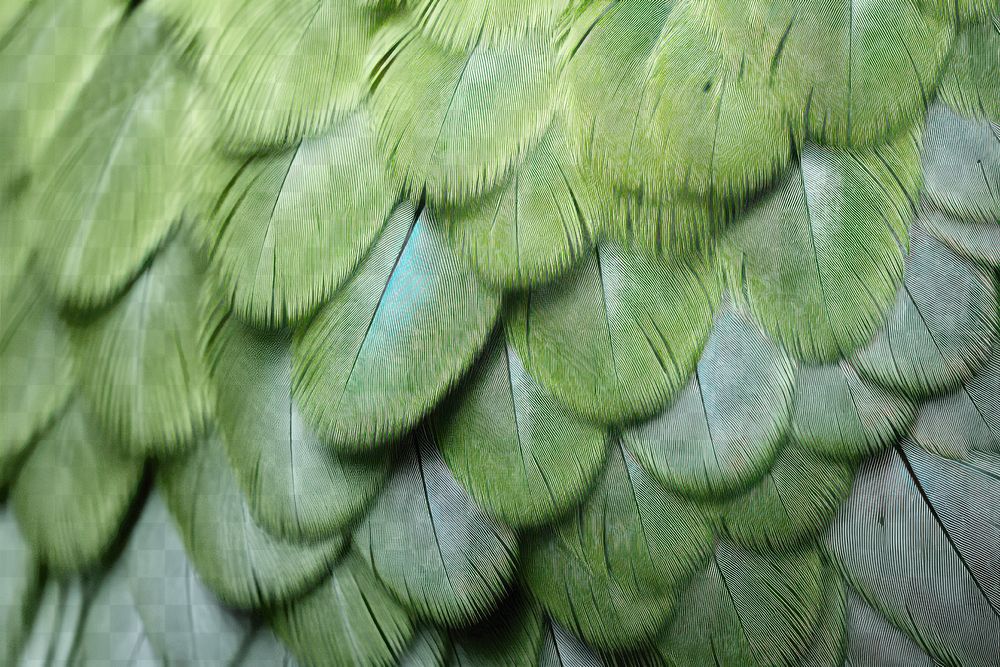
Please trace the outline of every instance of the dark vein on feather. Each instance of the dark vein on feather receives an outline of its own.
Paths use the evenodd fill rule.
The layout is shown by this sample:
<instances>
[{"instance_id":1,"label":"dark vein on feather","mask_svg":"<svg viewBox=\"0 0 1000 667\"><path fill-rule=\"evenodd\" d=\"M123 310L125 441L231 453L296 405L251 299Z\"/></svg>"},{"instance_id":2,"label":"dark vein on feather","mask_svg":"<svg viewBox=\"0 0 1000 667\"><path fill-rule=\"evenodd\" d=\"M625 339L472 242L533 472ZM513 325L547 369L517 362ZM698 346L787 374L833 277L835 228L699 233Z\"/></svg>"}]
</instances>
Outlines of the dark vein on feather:
<instances>
[{"instance_id":1,"label":"dark vein on feather","mask_svg":"<svg viewBox=\"0 0 1000 667\"><path fill-rule=\"evenodd\" d=\"M931 500L914 470L910 461L903 447L898 441L894 446L922 500L929 510L935 522L941 530L947 542L958 558L963 568L967 573L995 616L1000 618L1000 611L995 606L966 560Z\"/></svg>"}]
</instances>

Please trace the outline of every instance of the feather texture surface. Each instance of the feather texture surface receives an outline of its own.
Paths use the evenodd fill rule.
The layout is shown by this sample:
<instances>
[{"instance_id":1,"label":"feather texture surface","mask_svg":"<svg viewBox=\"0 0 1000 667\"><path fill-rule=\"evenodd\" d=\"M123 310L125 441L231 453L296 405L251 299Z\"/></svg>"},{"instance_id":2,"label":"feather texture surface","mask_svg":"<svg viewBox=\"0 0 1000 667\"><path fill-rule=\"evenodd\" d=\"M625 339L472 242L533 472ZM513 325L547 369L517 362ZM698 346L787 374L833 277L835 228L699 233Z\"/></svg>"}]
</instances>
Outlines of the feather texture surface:
<instances>
[{"instance_id":1,"label":"feather texture surface","mask_svg":"<svg viewBox=\"0 0 1000 667\"><path fill-rule=\"evenodd\" d=\"M1000 665L1000 5L992 0L228 0L8 0L0 4L0 665L492 666L836 667Z\"/></svg>"}]
</instances>

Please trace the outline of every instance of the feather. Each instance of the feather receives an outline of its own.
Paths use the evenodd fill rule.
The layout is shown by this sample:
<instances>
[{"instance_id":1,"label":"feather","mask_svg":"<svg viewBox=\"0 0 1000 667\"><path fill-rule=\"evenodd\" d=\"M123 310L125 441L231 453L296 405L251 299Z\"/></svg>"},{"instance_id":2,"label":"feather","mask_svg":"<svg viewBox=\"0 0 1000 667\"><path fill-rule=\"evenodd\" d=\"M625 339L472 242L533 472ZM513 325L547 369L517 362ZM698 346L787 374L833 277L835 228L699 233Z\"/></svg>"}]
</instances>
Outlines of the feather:
<instances>
[{"instance_id":1,"label":"feather","mask_svg":"<svg viewBox=\"0 0 1000 667\"><path fill-rule=\"evenodd\" d=\"M72 107L78 94L93 73L110 42L125 7L121 0L84 0L69 3L56 0L32 2L7 38L0 38L0 150L6 156L5 163L0 169L0 186L8 185L8 180L27 176L37 164L45 148Z\"/></svg>"},{"instance_id":2,"label":"feather","mask_svg":"<svg viewBox=\"0 0 1000 667\"><path fill-rule=\"evenodd\" d=\"M223 448L217 437L213 435L201 442L186 456L172 460L160 470L159 483L170 511L179 529L185 550L205 584L226 603L234 607L250 609L277 604L298 596L318 584L342 551L345 539L339 534L320 541L299 544L283 541L270 535L253 522Z\"/></svg>"},{"instance_id":3,"label":"feather","mask_svg":"<svg viewBox=\"0 0 1000 667\"><path fill-rule=\"evenodd\" d=\"M603 650L629 649L652 639L669 617L682 584L708 558L713 540L709 516L699 505L669 493L645 470L619 442L612 446L607 465L597 485L584 504L553 528L536 535L526 546L520 574L531 595L538 600L548 614L593 647Z\"/></svg>"},{"instance_id":4,"label":"feather","mask_svg":"<svg viewBox=\"0 0 1000 667\"><path fill-rule=\"evenodd\" d=\"M151 267L144 272L121 300L92 320L85 320L70 329L76 375L91 412L115 444L121 446L125 453L135 457L172 455L192 444L207 428L210 406L206 372L197 351L198 319L197 305L203 271L182 237L176 237L155 256Z\"/></svg>"},{"instance_id":5,"label":"feather","mask_svg":"<svg viewBox=\"0 0 1000 667\"><path fill-rule=\"evenodd\" d=\"M410 643L406 651L400 658L398 667L444 667L450 651L450 647L447 635L439 629L428 626L424 626L419 629Z\"/></svg>"},{"instance_id":6,"label":"feather","mask_svg":"<svg viewBox=\"0 0 1000 667\"><path fill-rule=\"evenodd\" d=\"M404 610L378 581L368 565L356 553L349 551L320 586L305 596L277 610L271 618L275 632L305 665L389 665L400 654L413 633L411 622Z\"/></svg>"},{"instance_id":7,"label":"feather","mask_svg":"<svg viewBox=\"0 0 1000 667\"><path fill-rule=\"evenodd\" d=\"M513 528L525 528L546 524L578 504L597 475L605 459L606 434L603 430L567 413L558 401L527 374L515 349L507 343L501 330L494 334L483 356L468 379L432 418L444 458L455 477L485 509Z\"/></svg>"},{"instance_id":8,"label":"feather","mask_svg":"<svg viewBox=\"0 0 1000 667\"><path fill-rule=\"evenodd\" d=\"M11 502L25 538L42 561L58 574L68 574L95 567L110 549L136 493L143 474L143 461L125 457L91 420L81 400L75 399L53 428L36 443L14 482L11 491Z\"/></svg>"},{"instance_id":9,"label":"feather","mask_svg":"<svg viewBox=\"0 0 1000 667\"><path fill-rule=\"evenodd\" d=\"M12 38L21 22L30 11L32 0L9 0L0 6L0 44L1 44Z\"/></svg>"},{"instance_id":10,"label":"feather","mask_svg":"<svg viewBox=\"0 0 1000 667\"><path fill-rule=\"evenodd\" d=\"M436 217L445 225L452 248L485 282L499 289L522 289L553 280L575 264L593 245L593 236L597 225L595 192L586 175L581 173L569 151L563 120L556 116L537 146L527 153L523 161L504 182L487 195L458 206L440 208Z\"/></svg>"},{"instance_id":11,"label":"feather","mask_svg":"<svg viewBox=\"0 0 1000 667\"><path fill-rule=\"evenodd\" d=\"M650 421L627 427L623 433L624 442L643 464L669 488L679 492L713 498L746 488L761 477L780 449L789 418L794 377L794 366L786 354L749 318L728 301L717 317L696 369L688 383L667 409Z\"/></svg>"},{"instance_id":12,"label":"feather","mask_svg":"<svg viewBox=\"0 0 1000 667\"><path fill-rule=\"evenodd\" d=\"M31 444L52 424L68 401L73 389L72 361L65 328L44 296L27 287L19 285L9 296L3 296L0 305L3 315L0 321L0 423L4 424L0 432L0 489L5 488L12 480L17 467Z\"/></svg>"},{"instance_id":13,"label":"feather","mask_svg":"<svg viewBox=\"0 0 1000 667\"><path fill-rule=\"evenodd\" d=\"M612 187L597 197L595 226L599 234L627 245L632 244L656 254L669 256L697 254L711 247L733 217L736 206L732 202L721 204L679 191L654 196L638 191Z\"/></svg>"},{"instance_id":14,"label":"feather","mask_svg":"<svg viewBox=\"0 0 1000 667\"><path fill-rule=\"evenodd\" d=\"M905 447L904 452L916 481L954 548L962 554L965 566L976 581L979 589L988 600L995 616L1000 617L1000 509L994 499L1000 488L1000 456L995 452L971 452L966 459L956 460L938 457L931 453L912 447Z\"/></svg>"},{"instance_id":15,"label":"feather","mask_svg":"<svg viewBox=\"0 0 1000 667\"><path fill-rule=\"evenodd\" d=\"M910 400L861 377L849 362L842 360L836 363L819 366L800 365L796 382L791 425L791 440L799 447L821 455L848 461L856 460L890 446L912 422L916 413L916 406Z\"/></svg>"},{"instance_id":16,"label":"feather","mask_svg":"<svg viewBox=\"0 0 1000 667\"><path fill-rule=\"evenodd\" d=\"M275 147L291 146L304 137L320 135L357 106L367 92L366 71L370 51L384 12L358 6L356 2L337 0L288 0L262 3L249 0L228 0L206 3L196 0L153 0L150 9L166 18L174 31L179 50L190 56L207 92L207 104L217 113L214 128L221 144L230 150L247 153Z\"/></svg>"},{"instance_id":17,"label":"feather","mask_svg":"<svg viewBox=\"0 0 1000 667\"><path fill-rule=\"evenodd\" d=\"M30 546L21 534L14 512L7 506L0 509L0 663L13 664L31 628L44 580L43 567L34 560Z\"/></svg>"},{"instance_id":18,"label":"feather","mask_svg":"<svg viewBox=\"0 0 1000 667\"><path fill-rule=\"evenodd\" d=\"M547 625L544 642L539 661L539 667L605 667L607 663L596 653L592 649L575 637L556 622L550 621Z\"/></svg>"},{"instance_id":19,"label":"feather","mask_svg":"<svg viewBox=\"0 0 1000 667\"><path fill-rule=\"evenodd\" d=\"M449 667L500 667L508 665L522 665L537 664L543 641L544 619L537 605L520 595L516 594L499 606L493 615L478 625L453 635L454 647Z\"/></svg>"},{"instance_id":20,"label":"feather","mask_svg":"<svg viewBox=\"0 0 1000 667\"><path fill-rule=\"evenodd\" d=\"M917 5L935 12L944 17L959 24L963 24L979 22L986 22L997 17L997 8L995 0L916 0Z\"/></svg>"},{"instance_id":21,"label":"feather","mask_svg":"<svg viewBox=\"0 0 1000 667\"><path fill-rule=\"evenodd\" d=\"M803 657L797 663L798 667L843 667L847 641L846 631L847 613L846 586L843 578L838 575L833 568L827 566L824 570L824 594L821 606L821 617L813 635L810 647Z\"/></svg>"},{"instance_id":22,"label":"feather","mask_svg":"<svg viewBox=\"0 0 1000 667\"><path fill-rule=\"evenodd\" d=\"M991 120L962 117L943 104L935 104L929 111L926 124L923 161L927 199L936 207L965 221L996 225L1000 215L1000 125Z\"/></svg>"},{"instance_id":23,"label":"feather","mask_svg":"<svg viewBox=\"0 0 1000 667\"><path fill-rule=\"evenodd\" d=\"M68 665L73 656L73 646L80 626L85 618L88 600L88 589L87 582L79 578L49 581L43 590L29 635L22 649L19 664L28 667L39 665Z\"/></svg>"},{"instance_id":24,"label":"feather","mask_svg":"<svg viewBox=\"0 0 1000 667\"><path fill-rule=\"evenodd\" d=\"M868 667L875 664L885 667L934 667L941 664L924 654L921 648L854 592L850 591L848 595L848 643L846 660L843 667Z\"/></svg>"},{"instance_id":25,"label":"feather","mask_svg":"<svg viewBox=\"0 0 1000 667\"><path fill-rule=\"evenodd\" d=\"M372 451L409 430L438 402L473 362L493 326L499 310L499 297L465 276L446 243L443 232L425 211L416 217L412 205L403 202L391 216L383 233L352 278L305 328L296 333L293 348L293 393L306 419L319 436L341 451Z\"/></svg>"},{"instance_id":26,"label":"feather","mask_svg":"<svg viewBox=\"0 0 1000 667\"><path fill-rule=\"evenodd\" d=\"M152 642L147 635L143 620L133 601L124 559L118 559L109 571L99 575L89 586L80 623L74 630L71 656L65 664L82 665L106 664L133 667L155 667L161 663Z\"/></svg>"},{"instance_id":27,"label":"feather","mask_svg":"<svg viewBox=\"0 0 1000 667\"><path fill-rule=\"evenodd\" d=\"M211 269L239 316L259 327L278 326L303 320L336 292L349 276L377 236L399 196L399 187L389 178L366 111L358 111L332 127L322 137L304 140L286 150L247 157L233 163L234 177L220 190L210 211L194 225L211 258Z\"/></svg>"},{"instance_id":28,"label":"feather","mask_svg":"<svg viewBox=\"0 0 1000 667\"><path fill-rule=\"evenodd\" d=\"M447 46L457 50L470 50L478 44L495 45L505 45L532 34L552 32L558 19L571 0L419 0L411 3L411 9L425 34Z\"/></svg>"},{"instance_id":29,"label":"feather","mask_svg":"<svg viewBox=\"0 0 1000 667\"><path fill-rule=\"evenodd\" d=\"M735 544L765 553L779 552L805 544L819 537L829 524L836 512L849 495L856 467L850 463L825 459L793 445L787 445L778 455L770 469L757 485L725 502L721 520L722 530Z\"/></svg>"},{"instance_id":30,"label":"feather","mask_svg":"<svg viewBox=\"0 0 1000 667\"><path fill-rule=\"evenodd\" d=\"M794 117L805 118L810 137L825 143L860 146L883 140L922 116L952 44L953 28L946 19L921 11L914 0L833 1L802 3L791 0L698 0L702 12L720 33L720 40L732 58L746 62L744 66L778 80L796 106L788 110Z\"/></svg>"},{"instance_id":31,"label":"feather","mask_svg":"<svg viewBox=\"0 0 1000 667\"><path fill-rule=\"evenodd\" d=\"M613 241L604 241L591 256L562 280L524 293L514 303L506 318L507 334L531 375L576 413L597 423L620 423L654 415L680 390L692 373L707 338L720 297L721 283L712 263L697 257L657 257Z\"/></svg>"},{"instance_id":32,"label":"feather","mask_svg":"<svg viewBox=\"0 0 1000 667\"><path fill-rule=\"evenodd\" d=\"M958 34L946 69L941 80L939 93L940 99L964 116L990 119L995 123L1000 123L1000 84L994 75L1000 68L1000 10L994 3L992 19L982 23L965 26ZM986 5L990 0L983 0Z\"/></svg>"},{"instance_id":33,"label":"feather","mask_svg":"<svg viewBox=\"0 0 1000 667\"><path fill-rule=\"evenodd\" d=\"M781 86L775 86L771 76L754 76L739 59L727 59L721 51L718 38L696 14L691 3L675 3L650 61L643 95L638 98L637 126L629 142L641 161L638 183L627 183L653 193L680 189L715 201L744 200L780 175L791 157L792 141L799 141L801 132L790 124L784 110L790 105Z\"/></svg>"},{"instance_id":34,"label":"feather","mask_svg":"<svg viewBox=\"0 0 1000 667\"><path fill-rule=\"evenodd\" d=\"M384 455L359 459L338 456L305 422L292 394L291 335L287 332L258 331L240 322L230 310L217 302L206 309L203 337L205 359L215 396L216 414L220 438L253 519L262 527L279 537L309 541L334 535L352 522L381 488L392 460Z\"/></svg>"},{"instance_id":35,"label":"feather","mask_svg":"<svg viewBox=\"0 0 1000 667\"><path fill-rule=\"evenodd\" d=\"M790 156L791 135L778 92L764 82L743 78L738 65L726 61L718 50L717 41L690 9L690 3L626 1L613 3L593 3L578 12L568 30L564 55L569 101L569 128L579 147L582 162L590 164L600 177L616 186L661 199L678 190L717 201L748 196L778 174Z\"/></svg>"},{"instance_id":36,"label":"feather","mask_svg":"<svg viewBox=\"0 0 1000 667\"><path fill-rule=\"evenodd\" d=\"M479 45L465 53L448 50L413 30L395 39L385 41L385 48L377 54L372 100L375 122L390 166L396 170L415 200L424 192L432 203L460 203L496 187L539 140L552 118L556 86L551 48L544 36L532 34L515 43L493 46Z\"/></svg>"},{"instance_id":37,"label":"feather","mask_svg":"<svg viewBox=\"0 0 1000 667\"><path fill-rule=\"evenodd\" d=\"M563 18L563 47L560 51L560 65L566 79L567 97L567 130L581 161L595 168L601 178L624 188L626 175L642 173L631 139L637 117L636 105L643 95L648 65L673 6L670 0L639 1L625 0L620 2L574 2Z\"/></svg>"},{"instance_id":38,"label":"feather","mask_svg":"<svg viewBox=\"0 0 1000 667\"><path fill-rule=\"evenodd\" d=\"M810 649L813 636L822 619L822 605L824 601L824 569L817 550L812 548L781 555L746 551L722 540L709 564L697 573L678 601L676 616L657 641L659 650L671 664L684 665L728 664L767 667L793 664Z\"/></svg>"},{"instance_id":39,"label":"feather","mask_svg":"<svg viewBox=\"0 0 1000 667\"><path fill-rule=\"evenodd\" d=\"M902 288L898 292L895 303L884 324L869 343L855 352L851 361L862 375L892 390L917 398L952 389L971 377L984 363L997 336L998 303L993 277L970 261L957 256L919 226L911 229L911 246Z\"/></svg>"},{"instance_id":40,"label":"feather","mask_svg":"<svg viewBox=\"0 0 1000 667\"><path fill-rule=\"evenodd\" d=\"M997 390L1000 385L1000 346L995 345L990 357L983 368L966 384L946 395L935 397L922 404L909 436L917 444L927 451L943 457L964 460L974 451L990 452L1000 454L1000 394Z\"/></svg>"},{"instance_id":41,"label":"feather","mask_svg":"<svg viewBox=\"0 0 1000 667\"><path fill-rule=\"evenodd\" d=\"M5 192L0 186L0 303L5 309L14 297L14 292L25 284L28 279L29 265L35 246L34 237L38 229L30 223L22 213L25 203L22 189L9 189Z\"/></svg>"},{"instance_id":42,"label":"feather","mask_svg":"<svg viewBox=\"0 0 1000 667\"><path fill-rule=\"evenodd\" d=\"M920 218L921 224L932 234L956 253L962 255L994 269L1000 269L1000 222L980 222L956 217L937 211L927 211Z\"/></svg>"},{"instance_id":43,"label":"feather","mask_svg":"<svg viewBox=\"0 0 1000 667\"><path fill-rule=\"evenodd\" d=\"M200 115L193 107L193 87L174 65L161 37L159 24L141 8L130 15L40 158L38 181L33 183L25 216L47 232L37 237L41 271L61 302L78 309L101 307L124 289L167 236L183 211L184 191L197 175L196 150L201 146Z\"/></svg>"},{"instance_id":44,"label":"feather","mask_svg":"<svg viewBox=\"0 0 1000 667\"><path fill-rule=\"evenodd\" d=\"M906 132L888 143L861 150L830 148L810 143L803 149L799 164L788 170L782 182L725 232L721 252L732 281L765 328L796 356L812 362L830 362L846 354L872 337L892 303L902 277L908 227L913 217L913 202L920 184L919 137Z\"/></svg>"},{"instance_id":45,"label":"feather","mask_svg":"<svg viewBox=\"0 0 1000 667\"><path fill-rule=\"evenodd\" d=\"M906 444L870 460L861 469L851 495L833 523L826 538L827 548L838 568L868 604L880 611L932 656L949 664L992 665L1000 663L1000 646L986 638L1000 636L1000 619L996 599L996 564L989 565L997 550L997 530L979 522L996 510L997 473L981 469L979 462L969 465L950 462ZM964 518L960 506L978 508L977 513Z\"/></svg>"},{"instance_id":46,"label":"feather","mask_svg":"<svg viewBox=\"0 0 1000 667\"><path fill-rule=\"evenodd\" d=\"M160 660L168 664L226 664L236 657L248 636L253 633L254 624L248 616L225 607L209 589L196 572L161 492L154 489L145 503L122 557L127 583L128 598L121 601L121 607L132 607L141 620L144 634Z\"/></svg>"},{"instance_id":47,"label":"feather","mask_svg":"<svg viewBox=\"0 0 1000 667\"><path fill-rule=\"evenodd\" d=\"M485 617L497 604L512 579L518 548L516 536L505 526L486 514L454 479L440 453L433 432L423 425L405 442L395 471L368 513L354 531L354 544L379 578L409 610L419 616L447 626L466 625Z\"/></svg>"}]
</instances>

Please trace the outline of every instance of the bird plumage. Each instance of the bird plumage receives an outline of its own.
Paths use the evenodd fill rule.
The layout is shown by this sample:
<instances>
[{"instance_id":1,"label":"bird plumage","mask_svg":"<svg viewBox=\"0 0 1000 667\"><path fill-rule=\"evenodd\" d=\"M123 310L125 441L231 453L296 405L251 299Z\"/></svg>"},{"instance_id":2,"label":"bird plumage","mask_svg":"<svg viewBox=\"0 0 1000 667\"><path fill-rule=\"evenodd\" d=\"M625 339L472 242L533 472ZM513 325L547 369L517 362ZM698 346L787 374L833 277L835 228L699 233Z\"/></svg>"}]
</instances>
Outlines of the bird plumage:
<instances>
[{"instance_id":1,"label":"bird plumage","mask_svg":"<svg viewBox=\"0 0 1000 667\"><path fill-rule=\"evenodd\" d=\"M1000 665L1000 9L995 0L536 0L139 0L9 0L0 6L0 659L0 665L788 665Z\"/></svg>"}]
</instances>

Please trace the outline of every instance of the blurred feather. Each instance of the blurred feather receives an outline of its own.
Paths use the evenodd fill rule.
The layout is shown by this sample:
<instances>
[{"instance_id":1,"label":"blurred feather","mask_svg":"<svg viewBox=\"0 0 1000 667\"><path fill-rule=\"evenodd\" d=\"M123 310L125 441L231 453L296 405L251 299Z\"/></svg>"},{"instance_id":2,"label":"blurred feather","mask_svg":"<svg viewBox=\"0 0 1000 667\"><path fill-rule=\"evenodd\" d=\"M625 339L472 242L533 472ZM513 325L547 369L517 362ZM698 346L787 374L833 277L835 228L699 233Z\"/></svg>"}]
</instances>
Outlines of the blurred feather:
<instances>
[{"instance_id":1,"label":"blurred feather","mask_svg":"<svg viewBox=\"0 0 1000 667\"><path fill-rule=\"evenodd\" d=\"M65 575L95 567L111 548L138 488L144 469L144 461L125 457L93 422L82 401L76 398L53 427L36 443L12 485L11 502L25 538L41 561L58 574Z\"/></svg>"},{"instance_id":2,"label":"blurred feather","mask_svg":"<svg viewBox=\"0 0 1000 667\"><path fill-rule=\"evenodd\" d=\"M158 480L168 507L178 527L185 549L200 576L214 593L231 606L248 609L278 604L298 596L319 583L342 551L345 539L339 534L312 543L292 543L273 537L253 522L223 448L217 437L213 434L201 442L186 456L175 459L161 470Z\"/></svg>"}]
</instances>

